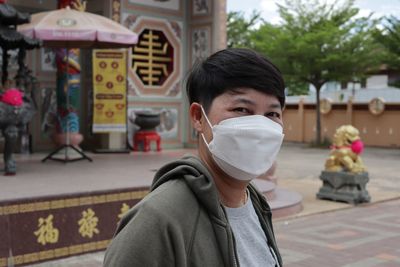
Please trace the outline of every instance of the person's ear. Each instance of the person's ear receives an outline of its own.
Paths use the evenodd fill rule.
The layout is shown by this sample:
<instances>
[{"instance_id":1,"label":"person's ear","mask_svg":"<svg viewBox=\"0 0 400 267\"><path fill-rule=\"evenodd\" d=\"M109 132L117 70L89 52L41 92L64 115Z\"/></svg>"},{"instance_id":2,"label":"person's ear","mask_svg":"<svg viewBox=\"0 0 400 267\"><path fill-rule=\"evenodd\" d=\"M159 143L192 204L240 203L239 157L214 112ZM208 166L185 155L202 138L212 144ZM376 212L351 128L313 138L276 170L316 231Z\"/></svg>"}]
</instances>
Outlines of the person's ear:
<instances>
[{"instance_id":1,"label":"person's ear","mask_svg":"<svg viewBox=\"0 0 400 267\"><path fill-rule=\"evenodd\" d=\"M202 123L201 119L203 115L201 108L201 105L198 103L194 102L190 105L189 112L190 118L193 126L198 132L202 132Z\"/></svg>"}]
</instances>

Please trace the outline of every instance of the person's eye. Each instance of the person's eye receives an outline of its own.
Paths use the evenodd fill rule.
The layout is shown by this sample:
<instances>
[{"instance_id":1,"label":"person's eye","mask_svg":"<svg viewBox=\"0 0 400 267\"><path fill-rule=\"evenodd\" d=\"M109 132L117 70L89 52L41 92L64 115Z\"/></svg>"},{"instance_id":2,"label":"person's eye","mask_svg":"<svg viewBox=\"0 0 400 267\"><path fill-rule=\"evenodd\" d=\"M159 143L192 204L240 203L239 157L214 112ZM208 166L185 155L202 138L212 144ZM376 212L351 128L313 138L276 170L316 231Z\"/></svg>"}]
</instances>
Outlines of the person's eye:
<instances>
[{"instance_id":1,"label":"person's eye","mask_svg":"<svg viewBox=\"0 0 400 267\"><path fill-rule=\"evenodd\" d=\"M278 120L281 116L280 113L276 112L270 112L266 114L267 117L274 118L278 118Z\"/></svg>"},{"instance_id":2,"label":"person's eye","mask_svg":"<svg viewBox=\"0 0 400 267\"><path fill-rule=\"evenodd\" d=\"M237 107L239 108L234 108L233 111L234 111L241 114L249 114L251 113L249 109L241 107Z\"/></svg>"}]
</instances>

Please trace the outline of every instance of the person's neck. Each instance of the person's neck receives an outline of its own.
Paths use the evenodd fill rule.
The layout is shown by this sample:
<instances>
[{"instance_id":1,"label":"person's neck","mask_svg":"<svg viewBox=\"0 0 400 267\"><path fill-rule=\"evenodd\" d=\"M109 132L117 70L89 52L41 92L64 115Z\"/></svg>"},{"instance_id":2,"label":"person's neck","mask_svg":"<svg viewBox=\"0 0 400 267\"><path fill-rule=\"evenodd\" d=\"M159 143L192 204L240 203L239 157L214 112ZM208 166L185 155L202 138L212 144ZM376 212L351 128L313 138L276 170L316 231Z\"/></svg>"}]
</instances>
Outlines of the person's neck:
<instances>
[{"instance_id":1,"label":"person's neck","mask_svg":"<svg viewBox=\"0 0 400 267\"><path fill-rule=\"evenodd\" d=\"M220 200L223 205L230 208L237 208L242 206L246 203L247 199L247 194L246 192L249 181L240 181L229 176L225 174L213 160L211 155L207 148L201 147L203 148L199 148L199 155L201 159L205 164L212 176L218 192L219 194Z\"/></svg>"},{"instance_id":2,"label":"person's neck","mask_svg":"<svg viewBox=\"0 0 400 267\"><path fill-rule=\"evenodd\" d=\"M225 206L231 208L236 208L241 207L245 205L247 200L247 196L246 189L248 184L247 182L237 181L237 182L233 179L229 177L225 179L225 177L218 178L218 176L214 176L214 180L220 197L221 203ZM233 182L228 180L233 180Z\"/></svg>"}]
</instances>

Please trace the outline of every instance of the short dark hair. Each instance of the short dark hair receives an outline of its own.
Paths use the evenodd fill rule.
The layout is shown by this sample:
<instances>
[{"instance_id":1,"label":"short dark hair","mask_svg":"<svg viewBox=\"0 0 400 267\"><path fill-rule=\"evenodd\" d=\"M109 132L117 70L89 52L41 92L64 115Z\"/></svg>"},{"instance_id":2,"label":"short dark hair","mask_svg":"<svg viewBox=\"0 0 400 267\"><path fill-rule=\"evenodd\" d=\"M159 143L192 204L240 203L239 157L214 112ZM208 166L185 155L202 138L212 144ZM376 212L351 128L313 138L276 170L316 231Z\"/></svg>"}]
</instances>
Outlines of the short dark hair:
<instances>
[{"instance_id":1,"label":"short dark hair","mask_svg":"<svg viewBox=\"0 0 400 267\"><path fill-rule=\"evenodd\" d=\"M281 72L276 66L265 57L259 53L250 49L240 48L228 48L215 53L207 58L203 61L195 64L187 77L186 90L190 103L197 102L203 105L206 112L214 99L225 92L230 90L234 90L240 88L251 88L258 91L278 97L282 109L284 107L285 101L285 96L284 92L285 86Z\"/></svg>"}]
</instances>

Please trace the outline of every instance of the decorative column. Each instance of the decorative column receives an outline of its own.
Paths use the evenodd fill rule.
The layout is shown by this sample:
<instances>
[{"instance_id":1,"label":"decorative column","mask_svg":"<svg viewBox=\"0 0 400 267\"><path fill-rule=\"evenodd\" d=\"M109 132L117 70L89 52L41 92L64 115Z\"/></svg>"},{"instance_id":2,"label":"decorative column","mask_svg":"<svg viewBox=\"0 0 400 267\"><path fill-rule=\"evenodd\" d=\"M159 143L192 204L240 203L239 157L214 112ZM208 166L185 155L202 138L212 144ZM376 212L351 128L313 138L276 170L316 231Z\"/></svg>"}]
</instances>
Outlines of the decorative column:
<instances>
[{"instance_id":1,"label":"decorative column","mask_svg":"<svg viewBox=\"0 0 400 267\"><path fill-rule=\"evenodd\" d=\"M80 85L81 79L80 75L81 71L80 60L80 49L71 49L63 48L56 50L57 78L56 90L57 96L57 115L56 132L54 138L55 142L59 144L71 144L76 146L80 144L84 137L79 132L79 117L78 112L80 104ZM85 5L79 0L59 0L58 4L58 8L65 8L69 6L74 9L84 11Z\"/></svg>"}]
</instances>

